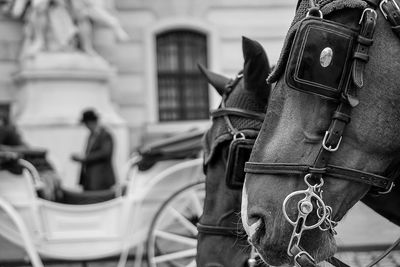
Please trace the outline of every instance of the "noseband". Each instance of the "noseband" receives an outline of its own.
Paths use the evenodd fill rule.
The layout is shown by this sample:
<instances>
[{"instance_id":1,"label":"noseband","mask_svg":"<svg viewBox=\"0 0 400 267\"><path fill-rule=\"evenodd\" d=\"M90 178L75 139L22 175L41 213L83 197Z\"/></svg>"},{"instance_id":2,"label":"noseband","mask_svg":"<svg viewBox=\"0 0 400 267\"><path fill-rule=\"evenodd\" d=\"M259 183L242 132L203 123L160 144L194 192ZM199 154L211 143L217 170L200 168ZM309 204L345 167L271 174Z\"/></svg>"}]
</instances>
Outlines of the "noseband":
<instances>
[{"instance_id":1,"label":"noseband","mask_svg":"<svg viewBox=\"0 0 400 267\"><path fill-rule=\"evenodd\" d=\"M293 192L286 197L282 207L285 218L294 228L286 252L297 266L317 266L314 258L300 247L300 241L304 230L318 229L336 234L334 227L338 224L331 219L332 208L324 203L321 189L324 183L324 178L329 177L349 180L366 184L371 186L380 194L389 193L394 185L394 179L375 174L329 164L330 156L339 148L346 125L350 122L352 108L358 105L358 100L353 92L363 86L363 74L365 65L369 60L368 51L373 42L373 37L377 16L375 9L379 7L386 19L392 24L392 28L396 35L400 38L400 9L394 0L364 0L370 7L364 10L359 21L360 30L356 31L342 24L323 19L320 7L314 0L310 0L311 7L306 16L301 22L294 39L285 72L285 80L287 85L293 89L303 92L316 95L337 103L337 107L332 116L330 125L325 134L318 155L312 165L306 165L290 163L269 163L247 162L245 168L245 172L257 174L292 174L304 175L304 180L308 189ZM287 203L294 197L300 195L305 197L298 202L298 215L295 221L291 220L287 213ZM385 252L368 266L374 265L389 253L400 241L400 238ZM306 225L306 219L315 210L318 220L312 225ZM327 260L335 266L349 266L333 257ZM333 50L340 51L333 60ZM322 50L320 55L314 53Z\"/></svg>"},{"instance_id":2,"label":"noseband","mask_svg":"<svg viewBox=\"0 0 400 267\"><path fill-rule=\"evenodd\" d=\"M225 87L225 92L222 96L221 104L219 108L210 112L210 116L213 118L223 117L228 130L228 131L232 136L232 140L229 149L227 165L225 173L227 186L233 190L238 189L242 187L241 179L234 180L230 177L239 175L234 169L239 169L236 165L244 165L244 162L248 160L248 158L244 160L239 159L240 155L244 150L248 151L248 156L254 144L254 139L247 138L245 134L234 126L229 116L235 116L263 122L265 114L260 112L256 112L239 108L230 107L226 107L226 103L227 99L243 77L242 72L239 72L235 79L227 83ZM216 225L210 225L199 223L197 225L198 232L203 234L225 236L237 238L243 238L245 235L243 231L239 231L237 227L231 227ZM256 266L256 253L253 246L247 263L249 267ZM224 216L218 220L221 221L223 217L232 213L224 214ZM244 173L242 169L243 177L244 180ZM243 161L241 164L237 161Z\"/></svg>"}]
</instances>

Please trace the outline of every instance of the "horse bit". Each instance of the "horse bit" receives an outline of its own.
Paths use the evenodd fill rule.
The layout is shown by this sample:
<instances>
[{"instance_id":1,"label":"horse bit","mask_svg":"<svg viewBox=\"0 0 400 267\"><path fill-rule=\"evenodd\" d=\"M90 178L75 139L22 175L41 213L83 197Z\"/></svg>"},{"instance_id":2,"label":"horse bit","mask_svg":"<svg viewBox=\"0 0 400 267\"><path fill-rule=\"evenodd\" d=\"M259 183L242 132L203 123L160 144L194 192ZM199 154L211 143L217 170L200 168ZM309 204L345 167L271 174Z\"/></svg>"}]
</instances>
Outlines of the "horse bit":
<instances>
[{"instance_id":1,"label":"horse bit","mask_svg":"<svg viewBox=\"0 0 400 267\"><path fill-rule=\"evenodd\" d=\"M226 101L228 97L243 77L242 72L239 72L235 78L226 84L225 88L225 92L222 97L222 101L219 108L210 112L210 115L212 118L223 117L225 121L227 128L229 132L232 136L233 140L240 139L246 139L245 134L234 127L230 119L229 120L229 115L232 115L259 121L263 122L265 114L263 113L246 110L238 108L234 108L226 107ZM218 235L236 237L242 237L243 235L238 231L237 227L233 227L214 225L206 225L199 222L197 225L198 232L203 234ZM257 262L256 259L257 254L253 246L249 257L247 262L249 267L255 267Z\"/></svg>"},{"instance_id":2,"label":"horse bit","mask_svg":"<svg viewBox=\"0 0 400 267\"><path fill-rule=\"evenodd\" d=\"M288 163L268 163L246 162L245 172L259 174L296 174L301 175L305 174L304 179L307 189L293 192L284 199L282 208L284 217L294 227L287 249L287 253L292 259L296 266L318 266L314 258L299 246L304 231L318 228L323 231L329 231L333 234L337 234L334 228L337 224L332 218L332 208L324 203L322 187L324 183L323 175L341 179L346 179L367 184L382 190L379 194L385 194L390 192L394 185L393 180L386 177L357 170L328 164L331 154L339 149L345 127L350 121L351 109L358 104L358 100L350 94L351 89L348 83L345 90L341 92L338 106L332 117L331 123L324 137L318 154L313 165L307 165ZM395 0L363 0L371 7L364 9L359 23L361 27L358 36L358 42L355 47L351 69L355 88L363 87L363 76L364 66L368 59L368 51L373 42L373 35L376 24L377 14L375 10L379 7L383 15L391 24L395 34L400 38L400 9ZM287 208L289 201L295 197L306 196L297 203L298 214L296 221L288 217ZM314 0L309 0L311 7L306 16L323 17L320 7ZM400 237L393 245L367 266L375 265L400 243ZM317 221L310 225L306 225L307 217L315 210ZM335 266L349 266L333 257L326 260Z\"/></svg>"}]
</instances>

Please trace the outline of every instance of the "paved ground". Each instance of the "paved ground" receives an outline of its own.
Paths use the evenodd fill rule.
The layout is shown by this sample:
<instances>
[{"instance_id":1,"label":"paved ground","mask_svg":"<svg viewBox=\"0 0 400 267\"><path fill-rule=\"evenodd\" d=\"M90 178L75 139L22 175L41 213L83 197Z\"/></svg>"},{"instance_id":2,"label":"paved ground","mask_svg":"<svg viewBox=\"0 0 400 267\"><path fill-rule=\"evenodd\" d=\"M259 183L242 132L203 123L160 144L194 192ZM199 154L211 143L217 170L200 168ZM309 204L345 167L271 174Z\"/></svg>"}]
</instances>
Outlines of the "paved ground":
<instances>
[{"instance_id":1,"label":"paved ground","mask_svg":"<svg viewBox=\"0 0 400 267\"><path fill-rule=\"evenodd\" d=\"M362 205L358 205L350 213L337 227L338 235L336 239L339 245L343 248L351 249L354 251L337 253L336 256L353 267L366 266L372 259L378 255L382 251L376 251L376 249L382 250L400 236L400 228L392 224L386 220L376 215L366 207ZM16 264L17 261L21 262L26 257L23 250L11 244L5 240L0 238L0 267L5 266L30 266L26 265ZM101 262L74 263L62 264L55 262L48 262L45 266L60 267L116 267L118 258ZM377 267L385 267L400 266L400 249L386 257ZM363 248L369 250L366 252L354 252L355 247L358 250ZM133 266L133 258L127 264L128 267ZM370 249L375 248L375 251Z\"/></svg>"},{"instance_id":2,"label":"paved ground","mask_svg":"<svg viewBox=\"0 0 400 267\"><path fill-rule=\"evenodd\" d=\"M347 264L353 267L361 266L365 267L377 257L380 255L381 251L372 251L368 252L360 252L356 253L352 252L340 253L336 256L339 256L341 260L345 262ZM377 267L389 267L400 266L400 251L395 251L383 259L379 264L375 265Z\"/></svg>"}]
</instances>

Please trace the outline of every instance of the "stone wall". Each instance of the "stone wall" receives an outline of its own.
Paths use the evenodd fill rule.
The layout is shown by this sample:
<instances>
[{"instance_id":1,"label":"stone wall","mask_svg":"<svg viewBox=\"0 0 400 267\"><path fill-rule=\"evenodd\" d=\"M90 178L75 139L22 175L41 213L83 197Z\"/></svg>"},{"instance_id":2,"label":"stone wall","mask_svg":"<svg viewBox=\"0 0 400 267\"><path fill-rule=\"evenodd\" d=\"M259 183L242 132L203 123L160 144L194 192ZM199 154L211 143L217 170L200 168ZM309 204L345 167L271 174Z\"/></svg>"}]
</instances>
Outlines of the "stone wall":
<instances>
[{"instance_id":1,"label":"stone wall","mask_svg":"<svg viewBox=\"0 0 400 267\"><path fill-rule=\"evenodd\" d=\"M117 66L119 73L115 86L113 97L119 105L121 113L127 121L131 130L131 147L133 148L146 140L142 136L151 137L169 133L179 130L183 131L196 125L200 127L208 127L207 122L169 123L158 123L156 116L157 110L155 76L155 61L154 38L155 34L166 29L181 28L198 29L206 33L209 38L209 67L214 71L233 76L241 67L243 63L241 48L241 35L258 41L263 45L269 56L272 65L277 61L284 38L293 16L296 2L292 0L254 0L250 1L244 0L155 0L151 1L143 0L115 0L115 7L120 20L133 39L129 43L117 44L115 51L107 51L107 58ZM219 97L211 91L211 106L215 108L219 101Z\"/></svg>"},{"instance_id":2,"label":"stone wall","mask_svg":"<svg viewBox=\"0 0 400 267\"><path fill-rule=\"evenodd\" d=\"M180 123L158 123L155 78L155 55L154 40L155 34L166 29L180 28L197 29L207 34L209 38L209 68L217 72L232 76L240 69L243 63L241 48L241 36L245 36L258 41L263 44L270 58L271 65L276 62L286 33L294 13L295 1L291 0L186 0L107 0L131 38L128 42L120 43L116 42L110 30L98 26L94 34L95 46L98 52L117 69L117 73L112 82L111 98L117 110L128 123L130 131L130 150L132 151L143 142L163 135L167 135L196 126L206 128L209 121ZM22 27L21 22L15 21L0 15L0 102L13 102L18 96L15 86L12 81L11 74L17 70L16 61L21 44L22 34ZM211 91L210 99L212 108L218 104L219 97Z\"/></svg>"}]
</instances>

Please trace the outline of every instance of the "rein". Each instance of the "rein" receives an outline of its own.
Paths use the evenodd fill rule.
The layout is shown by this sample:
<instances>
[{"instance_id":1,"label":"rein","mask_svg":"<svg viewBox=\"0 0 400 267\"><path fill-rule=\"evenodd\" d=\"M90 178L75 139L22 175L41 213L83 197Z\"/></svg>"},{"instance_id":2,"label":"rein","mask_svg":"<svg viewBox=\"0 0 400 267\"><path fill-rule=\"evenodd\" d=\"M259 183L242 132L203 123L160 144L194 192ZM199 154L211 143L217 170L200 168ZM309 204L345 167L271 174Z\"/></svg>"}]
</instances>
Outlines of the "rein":
<instances>
[{"instance_id":1,"label":"rein","mask_svg":"<svg viewBox=\"0 0 400 267\"><path fill-rule=\"evenodd\" d=\"M247 162L245 166L245 172L257 174L305 174L304 179L307 189L293 192L286 197L282 207L285 218L294 228L287 249L287 253L296 265L302 267L317 266L315 259L299 246L303 231L318 228L322 231L329 231L336 235L334 228L338 223L331 219L332 208L324 203L321 189L324 183L324 177L330 177L349 180L366 184L378 189L378 194L385 194L390 192L394 185L394 179L354 169L337 166L329 164L330 156L339 149L346 125L350 122L352 109L358 105L358 100L354 95L354 90L362 88L363 84L364 67L369 58L368 51L373 42L373 36L376 24L377 16L375 9L379 8L386 19L391 23L393 32L400 38L400 9L395 0L364 0L370 7L363 10L359 23L360 27L359 33L354 33L344 25L324 20L316 0L310 0L310 8L302 22L303 29L297 32L295 38L301 45L294 43L289 57L289 61L286 71L286 83L293 89L316 95L337 102L338 104L322 142L321 147L312 165L308 165L292 163L269 163ZM302 54L310 51L305 51L310 33L315 28L328 32L332 36L338 32L337 36L344 37L345 41L349 40L348 51L343 64L344 75L341 71L338 76L342 82L332 90L323 84L319 84L314 80L302 82L300 78L291 76L298 75L297 71L302 65ZM298 215L295 221L290 219L287 213L289 200L300 195L306 196L297 203ZM319 62L324 67L331 65L332 49L328 46L321 53ZM390 248L368 266L374 266L400 243L400 237ZM318 218L317 222L312 225L306 225L306 219L314 210ZM326 260L335 266L349 266L333 257Z\"/></svg>"}]
</instances>

